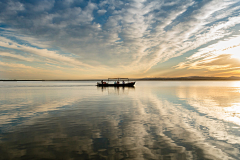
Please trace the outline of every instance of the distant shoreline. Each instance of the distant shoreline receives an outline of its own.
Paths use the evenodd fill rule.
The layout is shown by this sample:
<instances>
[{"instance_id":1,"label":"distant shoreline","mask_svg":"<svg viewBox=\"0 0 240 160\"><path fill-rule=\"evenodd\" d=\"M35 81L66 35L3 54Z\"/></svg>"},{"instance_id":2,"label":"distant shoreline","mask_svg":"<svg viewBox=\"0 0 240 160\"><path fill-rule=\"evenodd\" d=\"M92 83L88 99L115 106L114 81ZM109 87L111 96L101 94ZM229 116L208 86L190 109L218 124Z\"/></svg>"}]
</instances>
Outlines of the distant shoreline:
<instances>
[{"instance_id":1,"label":"distant shoreline","mask_svg":"<svg viewBox=\"0 0 240 160\"><path fill-rule=\"evenodd\" d=\"M236 81L240 80L240 77L179 77L177 78L149 78L129 79L131 81ZM0 81L4 82L8 82L25 81L99 81L103 80L104 81L108 81L108 79L93 79L71 80L19 80L13 79L15 80L0 80Z\"/></svg>"}]
</instances>

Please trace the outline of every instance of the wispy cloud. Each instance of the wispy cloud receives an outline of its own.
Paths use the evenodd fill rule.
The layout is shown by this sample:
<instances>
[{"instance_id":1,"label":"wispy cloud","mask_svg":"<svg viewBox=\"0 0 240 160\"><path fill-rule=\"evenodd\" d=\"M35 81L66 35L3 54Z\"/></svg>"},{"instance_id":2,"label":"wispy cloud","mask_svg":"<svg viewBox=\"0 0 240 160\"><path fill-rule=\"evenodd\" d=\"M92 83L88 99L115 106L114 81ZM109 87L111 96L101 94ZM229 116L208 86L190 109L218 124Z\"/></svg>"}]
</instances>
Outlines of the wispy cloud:
<instances>
[{"instance_id":1,"label":"wispy cloud","mask_svg":"<svg viewBox=\"0 0 240 160\"><path fill-rule=\"evenodd\" d=\"M167 61L172 58L177 57L196 50L218 42L228 37L239 34L237 27L240 23L240 11L239 2L236 0L229 1L225 0L215 1L200 1L188 0L169 2L155 0L150 2L145 0L124 2L125 1L105 0L99 2L99 3L91 1L57 1L49 0L32 2L12 0L6 3L0 2L1 9L0 16L1 29L3 33L1 40L1 45L4 49L0 49L0 51L18 55L17 51L33 54L43 60L51 60L60 63L77 66L82 69L102 72L102 74L113 74L117 72L122 75L132 75L133 72L143 76L148 74L152 67ZM10 52L13 48L16 52ZM25 45L21 41L27 42Z\"/></svg>"},{"instance_id":2,"label":"wispy cloud","mask_svg":"<svg viewBox=\"0 0 240 160\"><path fill-rule=\"evenodd\" d=\"M22 64L18 64L14 63L16 64L3 62L0 61L0 65L6 67L14 68L23 69L33 69L33 67L24 65Z\"/></svg>"},{"instance_id":3,"label":"wispy cloud","mask_svg":"<svg viewBox=\"0 0 240 160\"><path fill-rule=\"evenodd\" d=\"M6 52L0 52L0 56L4 57L15 58L21 60L27 61L31 62L34 61L34 58L30 58L19 55Z\"/></svg>"},{"instance_id":4,"label":"wispy cloud","mask_svg":"<svg viewBox=\"0 0 240 160\"><path fill-rule=\"evenodd\" d=\"M17 44L17 43L8 39L1 37L0 38L0 46L3 47L18 50L26 52L33 54L35 54L42 57L49 58L53 60L60 61L58 62L63 62L71 64L78 65L86 67L90 67L92 66L83 63L74 59L74 58L69 57L58 54L54 51L50 51L46 49L40 49L32 47L31 47L24 45ZM19 55L15 55L15 58L18 58L16 57L23 59L29 59ZM4 54L10 56L14 57L13 56L12 54L6 54L6 53Z\"/></svg>"}]
</instances>

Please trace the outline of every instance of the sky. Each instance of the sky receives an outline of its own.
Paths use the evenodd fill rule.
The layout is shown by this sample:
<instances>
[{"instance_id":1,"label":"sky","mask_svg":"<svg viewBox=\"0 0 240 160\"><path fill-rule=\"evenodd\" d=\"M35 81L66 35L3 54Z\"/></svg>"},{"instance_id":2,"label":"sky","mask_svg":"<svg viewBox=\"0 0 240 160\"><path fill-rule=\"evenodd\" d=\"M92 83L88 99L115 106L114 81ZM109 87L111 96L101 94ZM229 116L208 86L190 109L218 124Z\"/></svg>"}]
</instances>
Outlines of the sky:
<instances>
[{"instance_id":1,"label":"sky","mask_svg":"<svg viewBox=\"0 0 240 160\"><path fill-rule=\"evenodd\" d=\"M0 79L93 79L119 77L137 78L158 77L214 76L219 77L240 76L240 0L234 0L114 0L37 0L0 0Z\"/></svg>"}]
</instances>

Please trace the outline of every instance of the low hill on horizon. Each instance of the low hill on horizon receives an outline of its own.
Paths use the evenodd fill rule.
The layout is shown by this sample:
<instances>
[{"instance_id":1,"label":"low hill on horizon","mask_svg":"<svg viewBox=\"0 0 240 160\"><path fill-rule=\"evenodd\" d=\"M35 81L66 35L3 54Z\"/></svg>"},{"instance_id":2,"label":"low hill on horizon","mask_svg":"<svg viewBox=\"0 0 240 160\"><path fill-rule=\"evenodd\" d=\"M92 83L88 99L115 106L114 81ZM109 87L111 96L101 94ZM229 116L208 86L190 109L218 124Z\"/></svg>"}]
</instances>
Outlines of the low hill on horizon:
<instances>
[{"instance_id":1,"label":"low hill on horizon","mask_svg":"<svg viewBox=\"0 0 240 160\"><path fill-rule=\"evenodd\" d=\"M165 78L161 77L151 78L147 78L137 79L140 80L240 80L240 77L233 76L229 77L211 77L195 76L191 76L187 77L171 77L173 78L169 77Z\"/></svg>"}]
</instances>

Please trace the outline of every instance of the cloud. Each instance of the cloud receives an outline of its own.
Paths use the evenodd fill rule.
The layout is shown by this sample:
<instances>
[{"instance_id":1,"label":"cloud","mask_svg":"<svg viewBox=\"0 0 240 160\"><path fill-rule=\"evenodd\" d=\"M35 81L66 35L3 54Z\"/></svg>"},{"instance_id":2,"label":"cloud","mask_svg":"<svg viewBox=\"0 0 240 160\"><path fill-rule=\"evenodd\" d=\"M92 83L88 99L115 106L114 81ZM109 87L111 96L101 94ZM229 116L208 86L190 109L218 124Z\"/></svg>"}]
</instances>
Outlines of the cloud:
<instances>
[{"instance_id":1,"label":"cloud","mask_svg":"<svg viewBox=\"0 0 240 160\"><path fill-rule=\"evenodd\" d=\"M191 69L206 69L211 71L230 70L239 70L240 62L240 56L237 55L239 55L240 43L239 44L240 37L238 36L239 37L234 37L227 39L223 41L219 41L218 43L211 45L201 49L196 53L192 55L186 59L187 61L179 63L176 67L178 69L182 69L186 68Z\"/></svg>"},{"instance_id":2,"label":"cloud","mask_svg":"<svg viewBox=\"0 0 240 160\"><path fill-rule=\"evenodd\" d=\"M105 14L107 11L103 9L104 10L98 10L97 13L101 15Z\"/></svg>"},{"instance_id":3,"label":"cloud","mask_svg":"<svg viewBox=\"0 0 240 160\"><path fill-rule=\"evenodd\" d=\"M54 51L50 51L46 49L40 49L23 45L18 44L8 39L1 37L0 38L0 46L7 48L9 48L19 50L30 53L35 54L42 57L49 58L53 60L60 61L58 62L63 62L75 65L87 67L92 67L89 65L85 64L70 57L68 57L58 54ZM15 55L15 58L20 57L23 59L23 56ZM11 55L12 57L14 56L12 55ZM8 55L10 55L9 53ZM25 59L26 61L26 58Z\"/></svg>"},{"instance_id":4,"label":"cloud","mask_svg":"<svg viewBox=\"0 0 240 160\"><path fill-rule=\"evenodd\" d=\"M20 42L14 41L20 45L19 51L32 52L40 57L54 59L57 61L90 68L97 64L109 69L112 73L118 70L120 75L128 72L129 76L133 72L144 75L155 66L172 58L177 57L205 45L211 44L230 36L238 34L235 27L239 24L239 15L237 14L240 8L237 7L238 1L199 1L189 0L169 2L161 1L131 1L127 3L122 1L106 0L99 3L88 1L53 1L29 2L16 0L8 3L1 3L0 21L7 26L0 29L10 32L4 35L7 39L10 37L15 37L36 46L27 45L23 46ZM68 53L73 57L69 57L62 53ZM11 7L14 12L9 12Z\"/></svg>"},{"instance_id":5,"label":"cloud","mask_svg":"<svg viewBox=\"0 0 240 160\"><path fill-rule=\"evenodd\" d=\"M30 58L15 54L13 54L6 52L0 52L0 56L4 57L15 58L21 60L27 61L31 62L34 61L34 58Z\"/></svg>"},{"instance_id":6,"label":"cloud","mask_svg":"<svg viewBox=\"0 0 240 160\"><path fill-rule=\"evenodd\" d=\"M1 62L0 60L0 65L6 67L14 68L21 69L33 69L33 67L24 65L22 64L17 64L9 63Z\"/></svg>"}]
</instances>

